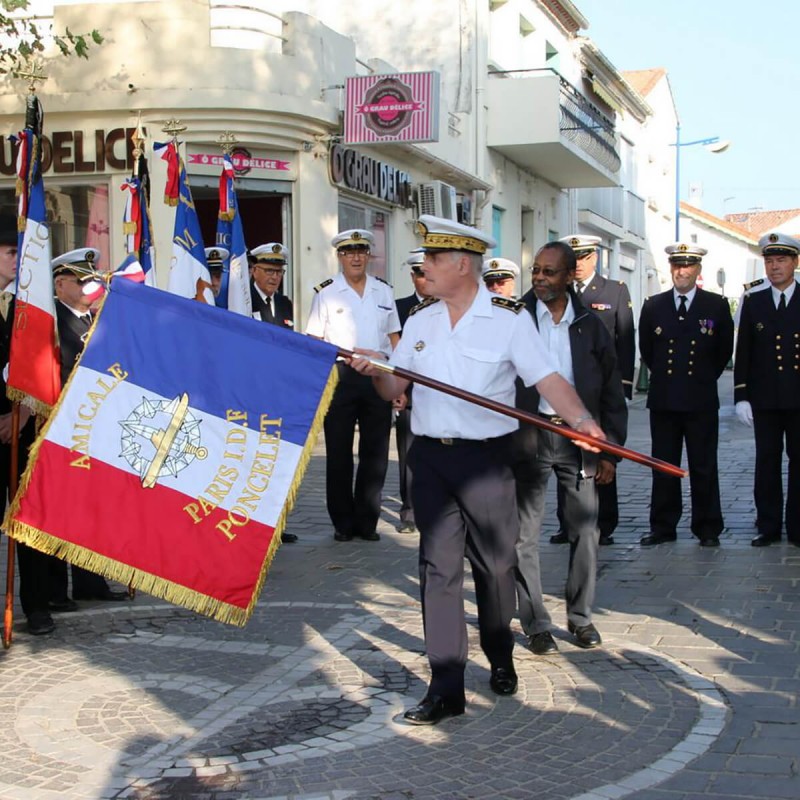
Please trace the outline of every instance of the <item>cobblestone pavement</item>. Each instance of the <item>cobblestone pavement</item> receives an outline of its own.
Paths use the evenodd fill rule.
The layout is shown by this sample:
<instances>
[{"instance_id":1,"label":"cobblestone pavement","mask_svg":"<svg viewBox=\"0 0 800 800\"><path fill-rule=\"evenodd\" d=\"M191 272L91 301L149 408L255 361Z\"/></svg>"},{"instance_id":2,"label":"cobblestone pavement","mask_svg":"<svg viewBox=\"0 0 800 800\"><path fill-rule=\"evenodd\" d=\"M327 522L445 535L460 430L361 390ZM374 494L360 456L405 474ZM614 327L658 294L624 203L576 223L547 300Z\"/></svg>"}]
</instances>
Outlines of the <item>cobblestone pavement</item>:
<instances>
[{"instance_id":1,"label":"cobblestone pavement","mask_svg":"<svg viewBox=\"0 0 800 800\"><path fill-rule=\"evenodd\" d=\"M403 725L402 712L422 698L427 680L416 579L416 536L397 534L396 468L390 465L379 543L334 543L324 504L324 448L318 446L288 527L301 541L281 547L254 617L245 629L227 627L141 595L131 604L83 604L79 612L59 616L55 635L34 639L18 623L13 648L0 654L0 798L4 800L209 799L380 800L498 798L673 800L677 798L797 798L800 794L800 711L797 704L800 670L800 550L786 544L753 550L752 436L725 407L721 419L722 494L727 526L720 549L700 549L684 525L675 544L642 550L637 541L647 529L649 474L630 463L620 469L621 521L614 546L602 548L595 621L605 640L602 649L584 652L570 643L561 597L568 553L566 547L543 543L544 586L559 631L559 655L539 659L523 648L519 627L516 660L521 690L512 698L497 698L488 687L488 665L479 650L472 584L467 586L470 657L467 675L468 713L430 729ZM630 447L649 451L647 416L641 396L632 405ZM730 375L725 374L723 396L730 397Z\"/></svg>"}]
</instances>

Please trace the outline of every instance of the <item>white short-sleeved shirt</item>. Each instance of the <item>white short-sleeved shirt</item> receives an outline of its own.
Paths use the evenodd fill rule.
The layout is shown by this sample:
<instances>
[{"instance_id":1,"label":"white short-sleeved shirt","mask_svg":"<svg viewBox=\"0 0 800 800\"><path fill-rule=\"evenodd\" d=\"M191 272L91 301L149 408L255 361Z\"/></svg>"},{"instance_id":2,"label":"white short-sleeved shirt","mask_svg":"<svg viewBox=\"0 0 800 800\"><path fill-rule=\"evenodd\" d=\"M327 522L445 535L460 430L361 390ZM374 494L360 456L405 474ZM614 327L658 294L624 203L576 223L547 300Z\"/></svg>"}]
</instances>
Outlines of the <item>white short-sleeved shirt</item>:
<instances>
[{"instance_id":1,"label":"white short-sleeved shirt","mask_svg":"<svg viewBox=\"0 0 800 800\"><path fill-rule=\"evenodd\" d=\"M557 371L543 344L530 315L523 309L520 313L492 302L493 295L481 284L472 306L452 329L445 302L435 302L408 318L400 343L390 358L390 363L507 405L515 405L515 379L517 375L529 386ZM487 439L511 433L520 426L517 420L421 385L415 385L411 420L413 434L441 438Z\"/></svg>"},{"instance_id":2,"label":"white short-sleeved shirt","mask_svg":"<svg viewBox=\"0 0 800 800\"><path fill-rule=\"evenodd\" d=\"M544 302L538 302L536 306L536 312L539 324L538 331L545 347L556 364L559 374L574 387L575 383L571 352L571 346L569 329L575 318L574 308L569 298L559 323L555 324L550 311ZM539 404L539 413L553 415L555 411L545 398L541 396Z\"/></svg>"},{"instance_id":3,"label":"white short-sleeved shirt","mask_svg":"<svg viewBox=\"0 0 800 800\"><path fill-rule=\"evenodd\" d=\"M343 348L350 349L357 347L379 351L388 355L392 350L389 334L399 332L401 328L392 289L388 284L371 276L367 276L363 297L351 287L340 272L326 285L318 289L314 296L306 329L306 333Z\"/></svg>"}]
</instances>

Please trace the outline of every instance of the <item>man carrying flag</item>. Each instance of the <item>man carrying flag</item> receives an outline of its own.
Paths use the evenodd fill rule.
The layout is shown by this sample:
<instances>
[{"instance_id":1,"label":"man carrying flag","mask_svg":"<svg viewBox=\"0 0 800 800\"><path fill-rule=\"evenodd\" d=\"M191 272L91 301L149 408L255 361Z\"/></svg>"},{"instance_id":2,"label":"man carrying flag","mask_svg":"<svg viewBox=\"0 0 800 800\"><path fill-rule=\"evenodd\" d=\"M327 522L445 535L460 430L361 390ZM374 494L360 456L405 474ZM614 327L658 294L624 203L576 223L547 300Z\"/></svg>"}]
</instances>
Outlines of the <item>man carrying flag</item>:
<instances>
[{"instance_id":1,"label":"man carrying flag","mask_svg":"<svg viewBox=\"0 0 800 800\"><path fill-rule=\"evenodd\" d=\"M252 315L252 307L248 273L247 251L234 183L234 170L230 155L226 153L223 157L223 164L219 185L219 208L217 230L217 244L229 251L229 256L223 265L220 289L216 297L216 305L247 316Z\"/></svg>"},{"instance_id":2,"label":"man carrying flag","mask_svg":"<svg viewBox=\"0 0 800 800\"><path fill-rule=\"evenodd\" d=\"M215 304L210 275L206 261L199 220L193 201L184 163L179 154L177 144L174 140L166 144L156 144L155 149L164 151L161 157L168 163L167 184L165 190L165 204L177 206L175 219L171 265L168 283L168 291L181 296L206 302L211 305Z\"/></svg>"}]
</instances>

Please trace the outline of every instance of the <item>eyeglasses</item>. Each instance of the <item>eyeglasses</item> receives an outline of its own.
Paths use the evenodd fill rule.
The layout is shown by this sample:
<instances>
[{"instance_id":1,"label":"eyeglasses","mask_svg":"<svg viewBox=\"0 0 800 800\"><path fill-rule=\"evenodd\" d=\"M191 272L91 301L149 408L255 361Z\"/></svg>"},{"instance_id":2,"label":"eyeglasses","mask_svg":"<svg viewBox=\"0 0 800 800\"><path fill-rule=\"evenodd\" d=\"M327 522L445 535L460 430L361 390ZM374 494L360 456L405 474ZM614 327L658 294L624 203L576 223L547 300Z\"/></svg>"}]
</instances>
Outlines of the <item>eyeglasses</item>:
<instances>
[{"instance_id":1,"label":"eyeglasses","mask_svg":"<svg viewBox=\"0 0 800 800\"><path fill-rule=\"evenodd\" d=\"M533 266L529 268L529 272L534 276L541 274L547 278L551 278L567 270L564 268L555 269L549 268L541 268L537 266Z\"/></svg>"},{"instance_id":2,"label":"eyeglasses","mask_svg":"<svg viewBox=\"0 0 800 800\"><path fill-rule=\"evenodd\" d=\"M505 283L505 282L514 280L511 278L489 278L484 281L487 286L491 286Z\"/></svg>"},{"instance_id":3,"label":"eyeglasses","mask_svg":"<svg viewBox=\"0 0 800 800\"><path fill-rule=\"evenodd\" d=\"M364 248L360 249L342 249L338 250L338 255L345 257L353 258L357 256L368 256L370 253L369 249Z\"/></svg>"},{"instance_id":4,"label":"eyeglasses","mask_svg":"<svg viewBox=\"0 0 800 800\"><path fill-rule=\"evenodd\" d=\"M278 276L284 274L286 270L283 268L272 267L268 267L262 266L257 264L256 267L264 272L269 275Z\"/></svg>"}]
</instances>

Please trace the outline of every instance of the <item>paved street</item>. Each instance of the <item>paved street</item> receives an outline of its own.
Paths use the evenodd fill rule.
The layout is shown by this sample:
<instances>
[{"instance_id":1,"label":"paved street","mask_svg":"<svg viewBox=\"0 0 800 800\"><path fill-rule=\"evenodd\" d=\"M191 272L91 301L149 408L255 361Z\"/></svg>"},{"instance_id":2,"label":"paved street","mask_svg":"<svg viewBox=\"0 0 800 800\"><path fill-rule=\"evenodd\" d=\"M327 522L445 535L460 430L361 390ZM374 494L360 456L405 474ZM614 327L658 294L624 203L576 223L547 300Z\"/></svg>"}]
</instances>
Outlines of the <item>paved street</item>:
<instances>
[{"instance_id":1,"label":"paved street","mask_svg":"<svg viewBox=\"0 0 800 800\"><path fill-rule=\"evenodd\" d=\"M288 528L301 542L280 548L255 615L245 629L224 626L140 594L132 604L83 603L80 612L59 616L56 635L35 639L18 623L13 648L0 654L0 799L9 800L204 799L380 800L498 798L674 800L678 798L797 798L800 794L800 596L800 549L786 545L753 549L752 433L738 424L730 406L723 409L721 432L722 495L727 526L720 549L700 549L684 523L677 543L641 550L637 540L647 529L650 480L645 468L625 463L620 472L622 518L614 546L602 548L595 622L605 640L603 649L583 652L569 641L562 598L568 548L549 544L550 523L543 544L544 586L558 631L559 655L540 659L523 649L519 625L516 663L521 685L517 696L500 699L489 690L489 667L478 648L474 594L469 585L470 660L467 675L468 714L432 728L406 727L398 717L422 697L427 680L418 597L415 536L397 534L397 466L390 465L379 542L334 543L324 504L324 448L318 444ZM647 416L640 394L631 408L630 447L650 452ZM730 372L722 380L724 402L731 403Z\"/></svg>"}]
</instances>

